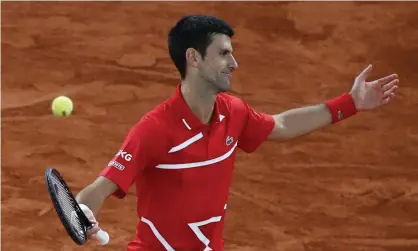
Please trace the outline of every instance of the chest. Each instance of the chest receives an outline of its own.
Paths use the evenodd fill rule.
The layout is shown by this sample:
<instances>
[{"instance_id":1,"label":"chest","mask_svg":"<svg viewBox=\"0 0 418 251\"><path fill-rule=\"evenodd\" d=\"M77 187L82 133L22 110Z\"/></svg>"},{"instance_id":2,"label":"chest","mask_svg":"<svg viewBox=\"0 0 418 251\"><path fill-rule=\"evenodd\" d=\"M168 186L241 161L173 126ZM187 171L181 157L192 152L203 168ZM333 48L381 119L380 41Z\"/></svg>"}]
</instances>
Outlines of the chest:
<instances>
[{"instance_id":1,"label":"chest","mask_svg":"<svg viewBox=\"0 0 418 251\"><path fill-rule=\"evenodd\" d=\"M237 124L231 123L231 120L226 120L221 122L213 123L209 125L191 130L186 130L179 128L178 131L172 134L170 140L172 146L164 158L166 162L193 162L208 161L220 158L222 159L224 155L231 151L235 151L236 146L238 142L240 133L241 130ZM214 163L218 161L210 161Z\"/></svg>"},{"instance_id":2,"label":"chest","mask_svg":"<svg viewBox=\"0 0 418 251\"><path fill-rule=\"evenodd\" d=\"M170 146L167 152L161 155L159 159L159 163L153 169L153 178L164 179L164 184L171 183L175 183L181 186L187 186L192 185L196 188L205 184L215 182L219 184L223 183L227 184L232 174L235 156L238 146L240 133L242 130L240 124L233 120L224 120L224 121L192 130L186 130L182 128L174 128L170 134Z\"/></svg>"}]
</instances>

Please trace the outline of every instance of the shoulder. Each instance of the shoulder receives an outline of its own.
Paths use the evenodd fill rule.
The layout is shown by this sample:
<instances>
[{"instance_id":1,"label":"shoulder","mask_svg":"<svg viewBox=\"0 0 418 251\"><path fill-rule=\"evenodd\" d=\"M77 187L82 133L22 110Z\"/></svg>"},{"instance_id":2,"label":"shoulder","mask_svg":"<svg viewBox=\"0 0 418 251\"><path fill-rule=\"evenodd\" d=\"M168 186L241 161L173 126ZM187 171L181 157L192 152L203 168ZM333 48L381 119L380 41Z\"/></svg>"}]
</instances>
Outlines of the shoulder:
<instances>
[{"instance_id":1,"label":"shoulder","mask_svg":"<svg viewBox=\"0 0 418 251\"><path fill-rule=\"evenodd\" d=\"M149 156L153 158L157 158L159 154L165 151L168 146L168 140L167 125L163 115L155 108L150 111L144 114L128 131L126 136L126 140L132 144L138 149L145 153Z\"/></svg>"},{"instance_id":2,"label":"shoulder","mask_svg":"<svg viewBox=\"0 0 418 251\"><path fill-rule=\"evenodd\" d=\"M218 93L218 98L227 108L230 112L230 113L246 114L247 112L247 105L245 101L240 98L233 96L229 94L224 93L220 93L219 95Z\"/></svg>"},{"instance_id":3,"label":"shoulder","mask_svg":"<svg viewBox=\"0 0 418 251\"><path fill-rule=\"evenodd\" d=\"M171 114L167 109L170 104L167 99L142 115L142 116L131 128L129 132L130 134L141 135L142 137L146 137L158 135L162 137L166 130L169 124L169 118Z\"/></svg>"},{"instance_id":4,"label":"shoulder","mask_svg":"<svg viewBox=\"0 0 418 251\"><path fill-rule=\"evenodd\" d=\"M166 129L169 125L175 111L171 108L173 108L173 97L170 97L157 105L153 108L145 113L143 115L139 120L134 126L134 128L148 128L152 130L162 130Z\"/></svg>"}]
</instances>

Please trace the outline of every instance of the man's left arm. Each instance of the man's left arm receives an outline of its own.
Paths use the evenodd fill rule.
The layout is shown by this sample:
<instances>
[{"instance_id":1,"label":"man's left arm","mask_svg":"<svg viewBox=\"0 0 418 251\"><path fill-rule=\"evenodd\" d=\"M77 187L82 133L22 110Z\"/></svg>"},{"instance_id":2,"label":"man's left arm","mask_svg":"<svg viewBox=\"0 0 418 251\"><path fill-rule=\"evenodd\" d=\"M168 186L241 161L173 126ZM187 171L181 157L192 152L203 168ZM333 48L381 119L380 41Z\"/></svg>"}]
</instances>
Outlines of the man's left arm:
<instances>
[{"instance_id":1,"label":"man's left arm","mask_svg":"<svg viewBox=\"0 0 418 251\"><path fill-rule=\"evenodd\" d=\"M273 116L275 121L275 125L268 139L279 140L285 141L291 139L307 134L324 127L332 123L332 117L330 112L325 104L319 104L310 106L293 109L284 112Z\"/></svg>"},{"instance_id":2,"label":"man's left arm","mask_svg":"<svg viewBox=\"0 0 418 251\"><path fill-rule=\"evenodd\" d=\"M275 123L274 127L268 138L271 140L289 140L313 132L326 126L340 121L354 115L358 112L375 109L389 103L395 97L395 92L398 87L399 80L397 74L392 74L370 82L366 82L366 78L373 66L369 65L366 69L356 77L354 84L350 92L337 97L320 104L304 107L289 110L273 116Z\"/></svg>"}]
</instances>

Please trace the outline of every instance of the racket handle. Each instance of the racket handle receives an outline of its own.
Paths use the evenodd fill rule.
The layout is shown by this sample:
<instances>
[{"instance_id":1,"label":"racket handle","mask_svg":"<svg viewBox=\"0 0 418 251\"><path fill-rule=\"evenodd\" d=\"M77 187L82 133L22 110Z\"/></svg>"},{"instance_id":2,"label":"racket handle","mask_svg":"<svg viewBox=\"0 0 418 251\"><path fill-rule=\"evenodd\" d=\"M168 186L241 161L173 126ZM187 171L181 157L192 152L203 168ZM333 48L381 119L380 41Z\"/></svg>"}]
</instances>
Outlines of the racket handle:
<instances>
[{"instance_id":1,"label":"racket handle","mask_svg":"<svg viewBox=\"0 0 418 251\"><path fill-rule=\"evenodd\" d=\"M106 245L109 241L110 238L108 233L100 229L97 233L96 232L95 238L101 246L102 245Z\"/></svg>"}]
</instances>

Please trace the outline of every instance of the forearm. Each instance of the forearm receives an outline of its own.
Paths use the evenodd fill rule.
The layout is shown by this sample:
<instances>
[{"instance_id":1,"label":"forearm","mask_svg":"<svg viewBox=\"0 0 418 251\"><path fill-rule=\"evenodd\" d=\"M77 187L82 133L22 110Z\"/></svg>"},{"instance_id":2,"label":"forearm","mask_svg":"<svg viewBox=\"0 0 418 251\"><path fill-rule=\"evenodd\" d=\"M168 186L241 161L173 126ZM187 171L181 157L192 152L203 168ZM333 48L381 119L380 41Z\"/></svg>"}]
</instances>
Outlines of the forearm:
<instances>
[{"instance_id":1,"label":"forearm","mask_svg":"<svg viewBox=\"0 0 418 251\"><path fill-rule=\"evenodd\" d=\"M315 131L338 121L354 115L357 111L349 95L340 96L325 103L304 107L289 110L273 116L275 120L275 126L270 136L270 139L287 140L295 138Z\"/></svg>"},{"instance_id":2,"label":"forearm","mask_svg":"<svg viewBox=\"0 0 418 251\"><path fill-rule=\"evenodd\" d=\"M322 128L332 123L332 118L331 114L329 110L325 104L318 104L320 105L315 105L293 109L287 111L273 116L275 120L276 133L272 133L271 138L283 140L287 140L291 139L310 133L314 131Z\"/></svg>"},{"instance_id":3,"label":"forearm","mask_svg":"<svg viewBox=\"0 0 418 251\"><path fill-rule=\"evenodd\" d=\"M90 208L94 214L95 215L97 215L104 202L106 198L101 195L99 191L95 188L94 184L90 184L82 190L77 194L76 199L79 204L84 204Z\"/></svg>"},{"instance_id":4,"label":"forearm","mask_svg":"<svg viewBox=\"0 0 418 251\"><path fill-rule=\"evenodd\" d=\"M87 186L79 192L76 196L76 201L80 204L84 204L90 208L95 215L97 215L105 200L113 193L117 190L117 186L114 183L107 179L102 177L98 177L94 182Z\"/></svg>"}]
</instances>

